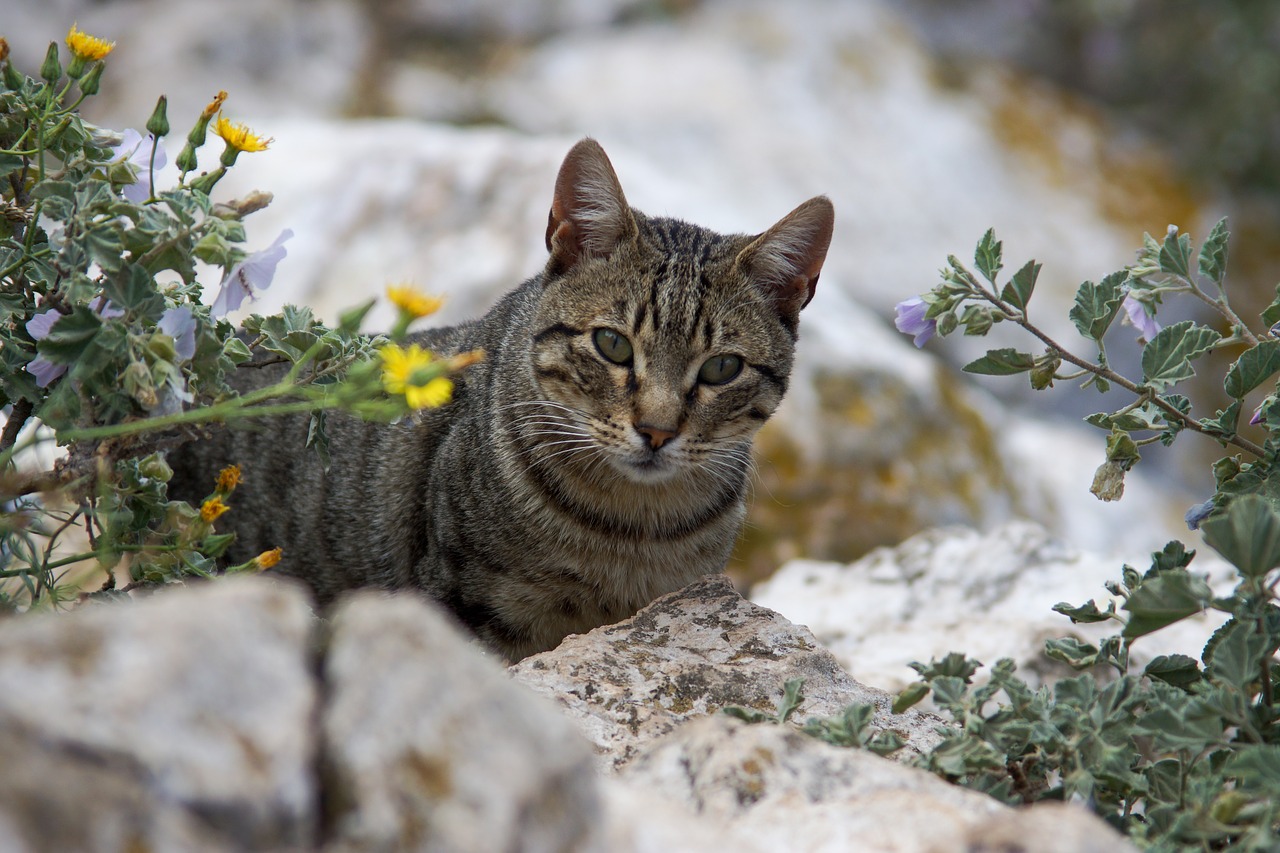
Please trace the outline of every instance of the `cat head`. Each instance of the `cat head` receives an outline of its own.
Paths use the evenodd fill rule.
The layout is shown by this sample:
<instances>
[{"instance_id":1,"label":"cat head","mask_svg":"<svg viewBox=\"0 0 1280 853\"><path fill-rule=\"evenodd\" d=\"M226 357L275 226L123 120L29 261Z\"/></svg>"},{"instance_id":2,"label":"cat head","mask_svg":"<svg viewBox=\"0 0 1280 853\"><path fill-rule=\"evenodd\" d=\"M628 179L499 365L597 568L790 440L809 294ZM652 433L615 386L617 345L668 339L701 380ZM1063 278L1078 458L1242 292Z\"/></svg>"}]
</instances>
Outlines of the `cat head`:
<instances>
[{"instance_id":1,"label":"cat head","mask_svg":"<svg viewBox=\"0 0 1280 853\"><path fill-rule=\"evenodd\" d=\"M660 483L681 475L712 475L720 465L747 468L750 439L779 405L789 382L800 311L812 298L832 234L834 210L826 197L811 198L759 235L724 235L677 220L647 216L629 206L612 165L599 143L585 138L568 153L556 181L546 236L549 257L531 343L534 375L543 399L560 406L589 444L581 455L607 459L609 469L639 483Z\"/></svg>"}]
</instances>

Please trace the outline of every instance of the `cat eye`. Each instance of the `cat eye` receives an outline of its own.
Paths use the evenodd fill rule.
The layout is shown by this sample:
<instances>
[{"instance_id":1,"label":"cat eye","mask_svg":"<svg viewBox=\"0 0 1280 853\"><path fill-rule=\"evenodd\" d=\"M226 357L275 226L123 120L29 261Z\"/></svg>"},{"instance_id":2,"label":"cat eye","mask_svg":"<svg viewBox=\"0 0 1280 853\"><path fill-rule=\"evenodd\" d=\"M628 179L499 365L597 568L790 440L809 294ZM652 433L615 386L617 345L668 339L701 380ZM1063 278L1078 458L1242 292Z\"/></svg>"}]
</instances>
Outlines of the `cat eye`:
<instances>
[{"instance_id":1,"label":"cat eye","mask_svg":"<svg viewBox=\"0 0 1280 853\"><path fill-rule=\"evenodd\" d=\"M621 365L627 365L631 363L633 355L633 349L630 341L624 336L613 330L601 327L594 332L593 340L600 354L609 361Z\"/></svg>"},{"instance_id":2,"label":"cat eye","mask_svg":"<svg viewBox=\"0 0 1280 853\"><path fill-rule=\"evenodd\" d=\"M706 384L716 385L726 383L735 378L741 372L743 365L741 357L729 354L712 356L701 367L698 374L698 380Z\"/></svg>"}]
</instances>

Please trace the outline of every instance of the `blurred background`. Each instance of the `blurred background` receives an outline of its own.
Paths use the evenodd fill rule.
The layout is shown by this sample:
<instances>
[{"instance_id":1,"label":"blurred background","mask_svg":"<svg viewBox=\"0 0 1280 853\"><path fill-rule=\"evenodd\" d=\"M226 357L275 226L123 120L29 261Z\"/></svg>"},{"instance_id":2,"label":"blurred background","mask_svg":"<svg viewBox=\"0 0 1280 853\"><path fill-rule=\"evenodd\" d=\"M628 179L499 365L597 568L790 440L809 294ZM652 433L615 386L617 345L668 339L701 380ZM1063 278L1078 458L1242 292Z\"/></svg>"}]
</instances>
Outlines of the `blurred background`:
<instances>
[{"instance_id":1,"label":"blurred background","mask_svg":"<svg viewBox=\"0 0 1280 853\"><path fill-rule=\"evenodd\" d=\"M450 298L442 323L474 315L541 267L546 212L559 159L581 135L596 136L610 153L631 203L651 214L675 215L724 231L760 232L808 197L825 192L837 206L837 229L817 297L805 312L794 391L761 440L752 521L730 569L747 584L796 556L845 561L934 525L1031 518L1081 548L1139 554L1185 532L1181 514L1212 491L1208 465L1218 447L1150 452L1120 504L1101 505L1087 491L1103 452L1103 435L1079 424L1079 415L1125 404L1090 393L1032 394L1022 379L973 381L956 368L991 346L1030 345L1012 329L990 339L933 341L920 352L892 328L893 304L929 289L949 253L966 259L988 226L1003 238L1008 271L1034 257L1044 265L1033 311L1051 335L1087 354L1066 315L1077 286L1129 263L1143 236L1176 223L1198 240L1224 214L1233 222L1229 285L1237 307L1255 312L1273 298L1280 254L1272 237L1280 209L1280 5L1251 0L821 0L524 0L18 0L7 4L0 25L20 69L34 75L49 41L62 41L70 25L118 43L88 117L110 128L142 127L160 93L169 96L171 160L198 111L221 89L229 93L223 113L275 141L267 152L244 156L216 192L228 198L256 188L274 193L274 204L248 221L251 249L265 248L286 227L296 232L275 282L253 309L271 313L287 302L310 305L327 318L396 282L407 281ZM1132 366L1137 349L1128 328L1116 329L1115 360ZM1207 414L1219 402L1209 381L1193 393Z\"/></svg>"}]
</instances>

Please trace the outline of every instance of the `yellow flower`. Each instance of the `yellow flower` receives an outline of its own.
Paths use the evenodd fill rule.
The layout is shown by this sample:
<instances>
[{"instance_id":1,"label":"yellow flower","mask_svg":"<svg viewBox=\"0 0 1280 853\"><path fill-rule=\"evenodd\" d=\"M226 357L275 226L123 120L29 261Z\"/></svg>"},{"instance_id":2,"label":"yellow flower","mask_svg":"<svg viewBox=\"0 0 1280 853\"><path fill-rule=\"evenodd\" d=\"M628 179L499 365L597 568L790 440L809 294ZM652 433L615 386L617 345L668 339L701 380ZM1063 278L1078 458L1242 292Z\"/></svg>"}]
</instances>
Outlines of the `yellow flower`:
<instances>
[{"instance_id":1,"label":"yellow flower","mask_svg":"<svg viewBox=\"0 0 1280 853\"><path fill-rule=\"evenodd\" d=\"M279 563L282 553L282 549L278 547L264 552L254 558L254 562L259 570L266 570L272 568Z\"/></svg>"},{"instance_id":2,"label":"yellow flower","mask_svg":"<svg viewBox=\"0 0 1280 853\"><path fill-rule=\"evenodd\" d=\"M441 406L450 400L454 384L447 378L438 374L431 368L433 355L415 343L406 349L395 345L384 346L380 351L383 362L382 380L385 389L391 393L404 395L407 403L413 409Z\"/></svg>"},{"instance_id":3,"label":"yellow flower","mask_svg":"<svg viewBox=\"0 0 1280 853\"><path fill-rule=\"evenodd\" d=\"M237 464L223 468L220 472L217 481L217 491L226 494L234 490L242 480L241 468Z\"/></svg>"},{"instance_id":4,"label":"yellow flower","mask_svg":"<svg viewBox=\"0 0 1280 853\"><path fill-rule=\"evenodd\" d=\"M219 115L213 129L229 146L237 151L256 152L266 150L274 138L262 138L253 133L248 127L242 124L234 123Z\"/></svg>"},{"instance_id":5,"label":"yellow flower","mask_svg":"<svg viewBox=\"0 0 1280 853\"><path fill-rule=\"evenodd\" d=\"M430 296L419 291L409 284L388 286L386 290L388 299L401 310L416 319L435 313L442 306L444 301L442 297Z\"/></svg>"},{"instance_id":6,"label":"yellow flower","mask_svg":"<svg viewBox=\"0 0 1280 853\"><path fill-rule=\"evenodd\" d=\"M74 23L66 38L66 43L75 57L85 61L92 61L101 60L111 52L115 44L80 31Z\"/></svg>"},{"instance_id":7,"label":"yellow flower","mask_svg":"<svg viewBox=\"0 0 1280 853\"><path fill-rule=\"evenodd\" d=\"M219 496L215 496L208 499L201 505L200 514L203 521L210 524L231 508Z\"/></svg>"}]
</instances>

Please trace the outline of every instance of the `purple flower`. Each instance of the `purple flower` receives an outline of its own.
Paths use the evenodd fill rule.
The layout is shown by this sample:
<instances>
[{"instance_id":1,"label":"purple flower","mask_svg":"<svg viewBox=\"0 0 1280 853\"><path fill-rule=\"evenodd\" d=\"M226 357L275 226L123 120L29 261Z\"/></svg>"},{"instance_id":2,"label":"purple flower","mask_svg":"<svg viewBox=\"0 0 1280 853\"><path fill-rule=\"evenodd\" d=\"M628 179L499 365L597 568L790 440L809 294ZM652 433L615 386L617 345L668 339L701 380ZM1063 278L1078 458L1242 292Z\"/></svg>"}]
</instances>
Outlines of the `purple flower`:
<instances>
[{"instance_id":1,"label":"purple flower","mask_svg":"<svg viewBox=\"0 0 1280 853\"><path fill-rule=\"evenodd\" d=\"M162 315L158 323L159 330L174 339L176 353L183 362L189 360L195 355L195 336L196 322L190 308L186 306L180 306L167 309Z\"/></svg>"},{"instance_id":2,"label":"purple flower","mask_svg":"<svg viewBox=\"0 0 1280 853\"><path fill-rule=\"evenodd\" d=\"M239 308L246 298L254 299L254 291L265 290L270 286L278 264L288 254L282 244L293 237L292 229L285 229L268 249L251 254L233 266L222 282L220 290L211 306L211 314L215 317L222 317Z\"/></svg>"},{"instance_id":3,"label":"purple flower","mask_svg":"<svg viewBox=\"0 0 1280 853\"><path fill-rule=\"evenodd\" d=\"M1184 519L1187 525L1190 530L1197 530L1202 522L1211 514L1215 507L1214 501L1211 499L1191 507L1185 514Z\"/></svg>"},{"instance_id":4,"label":"purple flower","mask_svg":"<svg viewBox=\"0 0 1280 853\"><path fill-rule=\"evenodd\" d=\"M45 387L66 372L68 366L51 363L42 355L38 355L26 367L27 371L35 376L39 387ZM33 316L26 324L26 330L33 341L43 340L50 332L54 326L64 315L54 309L49 309ZM121 316L126 312L115 307L101 294L89 306L104 319L110 319Z\"/></svg>"},{"instance_id":5,"label":"purple flower","mask_svg":"<svg viewBox=\"0 0 1280 853\"><path fill-rule=\"evenodd\" d=\"M1160 325L1141 302L1129 295L1125 295L1122 305L1129 323L1137 329L1141 338L1150 341L1161 329Z\"/></svg>"},{"instance_id":6,"label":"purple flower","mask_svg":"<svg viewBox=\"0 0 1280 853\"><path fill-rule=\"evenodd\" d=\"M57 321L63 316L60 312L54 309L50 309L34 315L26 324L26 329L30 337L36 341L44 339Z\"/></svg>"},{"instance_id":7,"label":"purple flower","mask_svg":"<svg viewBox=\"0 0 1280 853\"><path fill-rule=\"evenodd\" d=\"M107 320L125 315L125 311L114 306L104 295L100 295L91 302L90 306L102 319Z\"/></svg>"},{"instance_id":8,"label":"purple flower","mask_svg":"<svg viewBox=\"0 0 1280 853\"><path fill-rule=\"evenodd\" d=\"M44 388L66 372L67 366L52 363L42 355L38 355L26 365L26 370L35 377L38 387ZM44 339L56 323L63 315L55 309L50 309L33 316L26 324L26 329L30 337L35 341Z\"/></svg>"},{"instance_id":9,"label":"purple flower","mask_svg":"<svg viewBox=\"0 0 1280 853\"><path fill-rule=\"evenodd\" d=\"M35 377L37 386L42 388L46 387L56 379L64 374L67 369L67 365L54 364L46 359L43 355L39 355L26 365L26 370Z\"/></svg>"},{"instance_id":10,"label":"purple flower","mask_svg":"<svg viewBox=\"0 0 1280 853\"><path fill-rule=\"evenodd\" d=\"M917 296L898 303L895 308L895 327L904 334L912 335L914 344L918 347L922 347L934 334L936 330L936 321L932 319L926 319L927 305L921 297Z\"/></svg>"},{"instance_id":11,"label":"purple flower","mask_svg":"<svg viewBox=\"0 0 1280 853\"><path fill-rule=\"evenodd\" d=\"M149 133L145 138L135 129L126 129L122 134L122 142L113 148L117 158L112 162L123 162L132 167L135 178L134 182L124 187L122 191L126 199L139 204L145 202L150 195L149 177L151 165L150 161L153 142L153 138ZM158 170L167 164L167 155L162 147L156 147L154 168ZM138 179L144 176L149 179L145 182Z\"/></svg>"}]
</instances>

